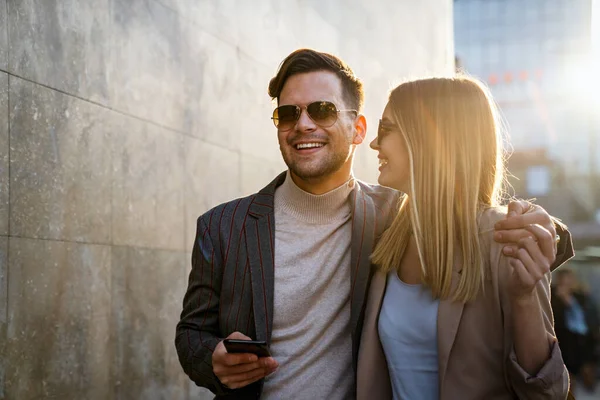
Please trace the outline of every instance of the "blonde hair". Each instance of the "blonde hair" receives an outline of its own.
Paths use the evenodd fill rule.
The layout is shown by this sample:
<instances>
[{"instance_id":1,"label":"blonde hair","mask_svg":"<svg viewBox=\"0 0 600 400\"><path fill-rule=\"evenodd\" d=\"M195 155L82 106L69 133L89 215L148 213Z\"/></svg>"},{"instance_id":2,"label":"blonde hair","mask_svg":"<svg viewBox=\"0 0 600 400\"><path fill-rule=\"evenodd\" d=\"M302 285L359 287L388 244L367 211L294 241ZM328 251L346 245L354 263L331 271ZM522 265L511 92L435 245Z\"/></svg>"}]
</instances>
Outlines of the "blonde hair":
<instances>
[{"instance_id":1,"label":"blonde hair","mask_svg":"<svg viewBox=\"0 0 600 400\"><path fill-rule=\"evenodd\" d=\"M430 78L411 81L401 84L391 92L389 100L395 124L406 142L410 166L410 186L408 194L403 198L397 215L389 228L382 236L372 256L372 260L384 273L398 269L411 235L415 238L422 267L423 283L430 288L434 298L450 298L453 265L458 261L462 267L459 284L453 295L454 300L466 302L475 298L480 290L484 276L479 236L478 217L484 208L500 205L503 196L504 168L501 126L497 109L488 90L481 82L465 75L451 78Z\"/></svg>"}]
</instances>

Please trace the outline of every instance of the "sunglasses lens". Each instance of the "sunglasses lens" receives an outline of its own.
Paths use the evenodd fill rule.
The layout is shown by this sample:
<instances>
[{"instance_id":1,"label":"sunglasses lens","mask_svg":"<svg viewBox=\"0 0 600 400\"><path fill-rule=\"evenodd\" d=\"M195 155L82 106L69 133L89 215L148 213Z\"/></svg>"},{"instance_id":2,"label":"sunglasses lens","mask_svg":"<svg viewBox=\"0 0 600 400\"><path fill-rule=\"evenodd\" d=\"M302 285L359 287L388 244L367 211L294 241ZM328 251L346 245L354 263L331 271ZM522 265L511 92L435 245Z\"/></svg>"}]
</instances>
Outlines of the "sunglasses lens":
<instances>
[{"instance_id":1,"label":"sunglasses lens","mask_svg":"<svg viewBox=\"0 0 600 400\"><path fill-rule=\"evenodd\" d=\"M336 106L332 102L323 101L321 102L316 102L312 103L307 106L307 111L313 121L319 125L323 127L329 127L333 125L337 120L338 114Z\"/></svg>"},{"instance_id":2,"label":"sunglasses lens","mask_svg":"<svg viewBox=\"0 0 600 400\"><path fill-rule=\"evenodd\" d=\"M299 113L298 106L292 105L286 105L278 107L274 110L273 115L273 120L277 128L285 130L289 128L294 125L298 118Z\"/></svg>"}]
</instances>

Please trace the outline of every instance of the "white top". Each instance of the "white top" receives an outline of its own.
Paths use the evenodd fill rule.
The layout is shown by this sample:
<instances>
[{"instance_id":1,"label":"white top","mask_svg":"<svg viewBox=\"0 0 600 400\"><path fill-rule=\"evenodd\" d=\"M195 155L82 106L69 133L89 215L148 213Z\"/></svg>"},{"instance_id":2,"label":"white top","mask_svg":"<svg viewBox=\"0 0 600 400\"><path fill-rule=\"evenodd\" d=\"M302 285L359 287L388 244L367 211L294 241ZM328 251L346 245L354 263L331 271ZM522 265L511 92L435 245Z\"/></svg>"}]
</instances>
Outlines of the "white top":
<instances>
[{"instance_id":1,"label":"white top","mask_svg":"<svg viewBox=\"0 0 600 400\"><path fill-rule=\"evenodd\" d=\"M434 400L439 399L438 378L437 318L439 301L432 298L430 290L422 285L412 285L401 282L395 270L389 274L385 294L378 321L378 331L388 366L393 392L393 400L406 399Z\"/></svg>"}]
</instances>

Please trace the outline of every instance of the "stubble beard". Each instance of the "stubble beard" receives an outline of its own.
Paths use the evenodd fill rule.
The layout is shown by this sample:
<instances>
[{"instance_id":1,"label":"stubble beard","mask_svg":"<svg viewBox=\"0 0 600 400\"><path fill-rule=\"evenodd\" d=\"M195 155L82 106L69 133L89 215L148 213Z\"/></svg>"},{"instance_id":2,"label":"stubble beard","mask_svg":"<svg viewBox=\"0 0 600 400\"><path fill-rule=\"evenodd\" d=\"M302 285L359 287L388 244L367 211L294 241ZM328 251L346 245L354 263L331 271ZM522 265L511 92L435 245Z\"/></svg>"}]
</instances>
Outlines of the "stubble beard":
<instances>
[{"instance_id":1,"label":"stubble beard","mask_svg":"<svg viewBox=\"0 0 600 400\"><path fill-rule=\"evenodd\" d=\"M340 170L348 160L352 152L350 142L343 144L345 151L334 151L309 161L301 160L297 159L292 155L282 151L284 161L292 173L302 179L307 180L318 180L326 177ZM326 146L333 146L329 142Z\"/></svg>"},{"instance_id":2,"label":"stubble beard","mask_svg":"<svg viewBox=\"0 0 600 400\"><path fill-rule=\"evenodd\" d=\"M352 147L353 141L352 134L348 133L348 135L343 137L341 143L336 144L332 141L328 142L322 150L328 154L317 156L313 159L309 161L303 160L299 157L295 158L293 154L294 149L288 145L288 153L280 146L281 153L286 164L292 173L301 179L306 180L320 180L340 170L349 159L354 151Z\"/></svg>"},{"instance_id":3,"label":"stubble beard","mask_svg":"<svg viewBox=\"0 0 600 400\"><path fill-rule=\"evenodd\" d=\"M348 154L344 155L345 154L331 154L321 159L309 161L289 160L285 160L290 171L300 178L308 180L323 178L338 171L344 165L348 158Z\"/></svg>"}]
</instances>

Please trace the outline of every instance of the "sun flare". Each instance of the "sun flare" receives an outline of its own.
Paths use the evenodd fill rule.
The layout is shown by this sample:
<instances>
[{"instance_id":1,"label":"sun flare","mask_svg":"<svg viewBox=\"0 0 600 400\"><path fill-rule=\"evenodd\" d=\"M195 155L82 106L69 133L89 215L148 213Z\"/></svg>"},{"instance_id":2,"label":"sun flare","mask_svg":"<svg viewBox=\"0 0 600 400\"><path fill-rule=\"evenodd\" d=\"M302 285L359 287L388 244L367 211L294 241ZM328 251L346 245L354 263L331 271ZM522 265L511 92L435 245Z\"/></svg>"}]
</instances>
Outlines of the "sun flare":
<instances>
[{"instance_id":1,"label":"sun flare","mask_svg":"<svg viewBox=\"0 0 600 400\"><path fill-rule=\"evenodd\" d=\"M593 99L596 106L600 107L600 0L594 0L592 3L592 8L591 39L590 64L589 76L591 80L592 99Z\"/></svg>"}]
</instances>

